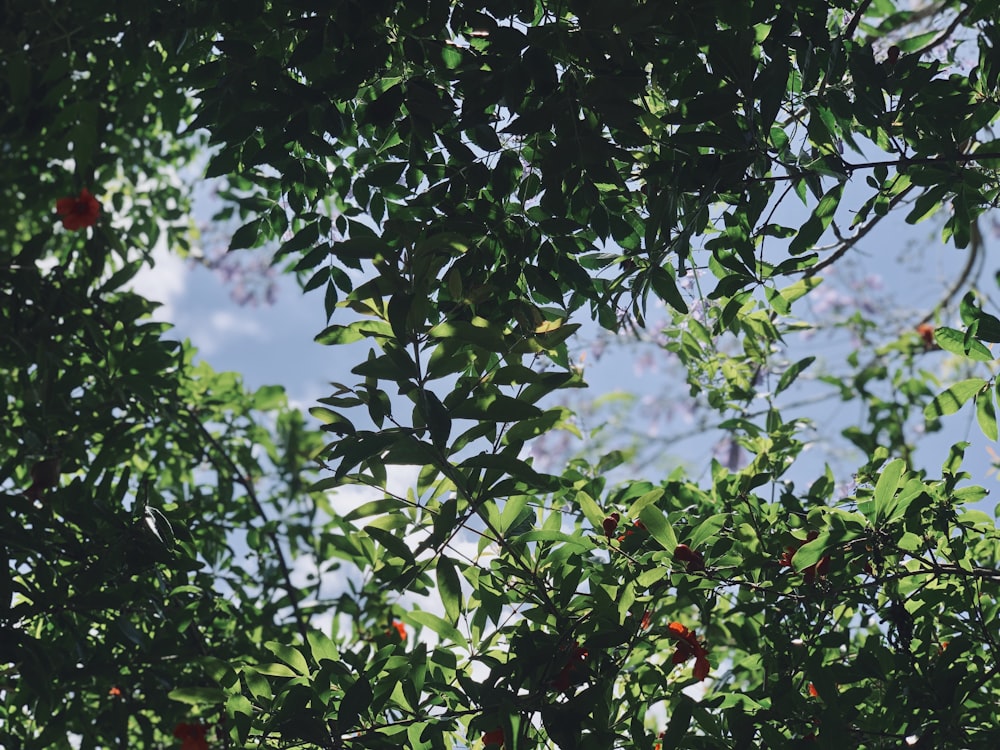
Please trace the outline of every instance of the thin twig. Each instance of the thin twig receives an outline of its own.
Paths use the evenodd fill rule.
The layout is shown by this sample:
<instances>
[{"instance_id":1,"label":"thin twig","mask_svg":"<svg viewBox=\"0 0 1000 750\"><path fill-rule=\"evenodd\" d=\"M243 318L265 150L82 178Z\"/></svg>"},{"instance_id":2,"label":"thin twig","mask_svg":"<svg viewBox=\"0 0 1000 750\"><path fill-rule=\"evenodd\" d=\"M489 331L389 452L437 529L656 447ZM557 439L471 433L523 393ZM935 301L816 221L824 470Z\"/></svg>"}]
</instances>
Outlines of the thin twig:
<instances>
[{"instance_id":1,"label":"thin twig","mask_svg":"<svg viewBox=\"0 0 1000 750\"><path fill-rule=\"evenodd\" d=\"M239 484L244 488L256 511L266 525L270 520L256 493L251 480L242 473L237 465L217 439L209 431L205 425L189 412L185 415L197 428L225 463ZM299 606L298 590L291 581L291 572L276 531L264 531L272 546L280 567L289 601L292 608L297 629L302 639L303 645L308 644L308 632L306 620Z\"/></svg>"},{"instance_id":2,"label":"thin twig","mask_svg":"<svg viewBox=\"0 0 1000 750\"><path fill-rule=\"evenodd\" d=\"M884 216L876 214L872 219L865 224L851 237L845 240L839 249L822 261L804 271L804 278L810 278L839 260L877 225ZM913 188L912 184L891 199L889 205L889 211L895 208Z\"/></svg>"},{"instance_id":3,"label":"thin twig","mask_svg":"<svg viewBox=\"0 0 1000 750\"><path fill-rule=\"evenodd\" d=\"M919 56L927 52L944 43L949 39L971 10L973 6L969 3L963 10L958 13L953 21L941 35L923 47L912 53Z\"/></svg>"}]
</instances>

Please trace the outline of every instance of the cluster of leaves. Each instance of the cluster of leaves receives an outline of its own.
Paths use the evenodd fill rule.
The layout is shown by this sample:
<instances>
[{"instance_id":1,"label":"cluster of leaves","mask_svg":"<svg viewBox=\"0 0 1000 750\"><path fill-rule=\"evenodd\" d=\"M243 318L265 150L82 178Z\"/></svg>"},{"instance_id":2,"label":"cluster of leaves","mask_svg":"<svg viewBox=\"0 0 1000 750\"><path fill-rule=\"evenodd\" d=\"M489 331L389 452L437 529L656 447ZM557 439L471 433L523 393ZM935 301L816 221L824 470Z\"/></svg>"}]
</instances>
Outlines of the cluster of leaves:
<instances>
[{"instance_id":1,"label":"cluster of leaves","mask_svg":"<svg viewBox=\"0 0 1000 750\"><path fill-rule=\"evenodd\" d=\"M18 106L0 120L6 165L0 227L5 277L0 369L6 395L0 541L11 566L0 582L2 739L30 747L183 745L443 748L479 742L516 748L781 747L797 741L862 748L996 746L998 530L961 468L963 444L953 446L937 476L914 464L905 428L919 412L935 427L973 398L984 434L997 437L990 344L1000 341L1000 322L970 294L961 307L963 326L904 341L837 386L868 408L867 422L848 434L866 457L846 498L828 469L800 488L787 475L804 448L805 419L784 413L777 399L812 362L775 363L799 302L820 286L820 275L889 215L915 222L948 205L943 237L960 248L978 244L977 220L1000 196L1000 149L990 130L1000 114L999 30L988 2L941 1L907 11L886 0L616 3L528 0L320 3L304 0L53 6L18 0L4 4L2 63L0 87ZM247 394L234 375L215 373L148 319L152 304L126 289L161 234L183 253L185 201L173 178L199 145L195 133L212 149L206 175L227 179L221 219L240 218L229 249L269 246L307 291L322 290L327 323L317 342L360 353L351 375L310 411L323 427L312 432L275 387ZM664 343L749 458L745 466L712 464L710 481L644 476L617 453L540 470L527 455L540 435L579 429L558 396L585 383L568 345L587 317L609 330L644 324L651 297L676 311ZM932 344L984 369L943 390L913 357ZM692 315L677 280L693 270L714 281L701 316ZM978 45L978 60L966 73L931 55L964 35ZM333 502L347 485L365 487L375 498L341 515ZM863 175L867 192L843 228L846 187ZM796 194L808 209L800 222L779 207ZM317 566L318 579L299 586L295 564ZM891 400L869 385L890 382Z\"/></svg>"}]
</instances>

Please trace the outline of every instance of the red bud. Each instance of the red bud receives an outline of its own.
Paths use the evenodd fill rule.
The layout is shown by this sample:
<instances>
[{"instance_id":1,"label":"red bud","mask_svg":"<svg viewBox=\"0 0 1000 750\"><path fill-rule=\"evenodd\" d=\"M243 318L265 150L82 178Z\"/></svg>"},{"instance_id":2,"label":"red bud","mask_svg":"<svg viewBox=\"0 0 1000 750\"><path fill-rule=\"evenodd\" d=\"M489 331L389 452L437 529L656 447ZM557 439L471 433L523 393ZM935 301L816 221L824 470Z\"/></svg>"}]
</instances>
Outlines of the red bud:
<instances>
[{"instance_id":1,"label":"red bud","mask_svg":"<svg viewBox=\"0 0 1000 750\"><path fill-rule=\"evenodd\" d=\"M620 520L620 514L615 511L603 520L602 524L605 535L610 539L618 527Z\"/></svg>"}]
</instances>

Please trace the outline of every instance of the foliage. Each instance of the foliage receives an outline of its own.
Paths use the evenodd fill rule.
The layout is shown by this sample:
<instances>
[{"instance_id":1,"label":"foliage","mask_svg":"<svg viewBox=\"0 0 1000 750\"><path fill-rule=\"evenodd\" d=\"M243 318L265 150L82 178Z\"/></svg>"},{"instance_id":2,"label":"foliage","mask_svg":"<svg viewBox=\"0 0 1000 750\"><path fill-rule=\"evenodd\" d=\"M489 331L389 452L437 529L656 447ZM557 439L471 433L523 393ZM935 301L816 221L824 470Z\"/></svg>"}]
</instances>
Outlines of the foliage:
<instances>
[{"instance_id":1,"label":"foliage","mask_svg":"<svg viewBox=\"0 0 1000 750\"><path fill-rule=\"evenodd\" d=\"M790 399L815 359L786 359L787 341L816 323L801 311L878 223L939 217L944 241L982 258L982 217L998 200L1000 85L994 3L942 0L904 9L886 0L641 2L264 0L54 4L9 0L0 27L3 167L0 368L5 398L0 541L10 565L0 579L0 736L7 747L205 747L442 748L485 745L519 748L996 747L998 529L963 470L961 441L930 467L916 462L914 424L941 431L964 408L992 441L997 435L991 344L1000 342L1000 322L964 274L918 330L880 331L882 343L824 381L866 414L843 433L865 456L845 497L829 466L805 482L790 476L812 429ZM128 287L160 240L184 255L192 248L186 178L207 148L206 176L225 180L217 222L236 222L229 249L271 248L277 265L323 296L327 325L315 338L356 358L351 377L309 410L319 427L289 407L279 386L248 392L235 374L215 372L150 316L155 306ZM615 333L646 328L653 301L670 306L660 341L683 371L689 396L749 459L712 463L708 477L647 471L620 451L581 452L543 467L529 452L559 430L585 438L567 398L587 377L571 351L585 322ZM946 381L921 359L937 347L953 357L960 376ZM356 484L373 498L340 514L336 498ZM960 296L960 324L925 326ZM868 336L875 324L859 310L853 323Z\"/></svg>"}]
</instances>

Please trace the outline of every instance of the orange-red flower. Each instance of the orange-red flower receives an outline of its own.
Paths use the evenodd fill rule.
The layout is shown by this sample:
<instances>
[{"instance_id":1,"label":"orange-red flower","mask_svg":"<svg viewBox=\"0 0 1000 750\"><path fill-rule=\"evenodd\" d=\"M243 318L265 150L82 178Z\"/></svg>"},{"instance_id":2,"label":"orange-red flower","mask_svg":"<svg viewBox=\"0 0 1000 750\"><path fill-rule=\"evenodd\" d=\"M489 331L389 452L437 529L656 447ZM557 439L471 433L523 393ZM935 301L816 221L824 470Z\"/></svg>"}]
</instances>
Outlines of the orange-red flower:
<instances>
[{"instance_id":1,"label":"orange-red flower","mask_svg":"<svg viewBox=\"0 0 1000 750\"><path fill-rule=\"evenodd\" d=\"M810 682L808 685L808 692L810 697L819 697L819 693L817 689L814 684Z\"/></svg>"},{"instance_id":2,"label":"orange-red flower","mask_svg":"<svg viewBox=\"0 0 1000 750\"><path fill-rule=\"evenodd\" d=\"M397 620L394 620L391 627L385 632L390 635L394 630L399 636L402 641L405 641L407 638L407 634L405 626L403 623Z\"/></svg>"},{"instance_id":3,"label":"orange-red flower","mask_svg":"<svg viewBox=\"0 0 1000 750\"><path fill-rule=\"evenodd\" d=\"M174 737L180 739L182 742L180 750L209 750L209 745L206 736L209 728L204 724L196 723L191 724L182 722L177 724L173 731Z\"/></svg>"},{"instance_id":4,"label":"orange-red flower","mask_svg":"<svg viewBox=\"0 0 1000 750\"><path fill-rule=\"evenodd\" d=\"M122 696L122 690L117 686L112 686L110 689L108 694L113 697L118 697Z\"/></svg>"},{"instance_id":5,"label":"orange-red flower","mask_svg":"<svg viewBox=\"0 0 1000 750\"><path fill-rule=\"evenodd\" d=\"M687 544L679 544L675 549L673 555L674 559L685 564L687 572L691 573L705 570L705 566L704 559L701 553L692 549Z\"/></svg>"},{"instance_id":6,"label":"orange-red flower","mask_svg":"<svg viewBox=\"0 0 1000 750\"><path fill-rule=\"evenodd\" d=\"M642 521L636 519L633 524L634 529L627 529L625 534L617 537L617 541L622 542L628 537L629 537L641 530L645 532L646 528Z\"/></svg>"},{"instance_id":7,"label":"orange-red flower","mask_svg":"<svg viewBox=\"0 0 1000 750\"><path fill-rule=\"evenodd\" d=\"M577 641L570 650L570 655L566 663L549 685L559 692L567 692L572 686L580 683L585 680L586 661L589 655L587 649L581 647Z\"/></svg>"},{"instance_id":8,"label":"orange-red flower","mask_svg":"<svg viewBox=\"0 0 1000 750\"><path fill-rule=\"evenodd\" d=\"M817 578L824 578L828 572L831 560L829 555L824 555L817 563L802 570L804 581L808 584L814 583ZM799 548L818 537L818 532L814 531L810 531L807 536L807 539L796 547L786 547L779 560L779 566L793 568L792 559Z\"/></svg>"},{"instance_id":9,"label":"orange-red flower","mask_svg":"<svg viewBox=\"0 0 1000 750\"><path fill-rule=\"evenodd\" d=\"M677 621L669 623L667 634L678 643L677 648L672 658L672 663L680 664L694 657L695 663L692 674L699 680L703 680L707 677L710 670L710 664L707 657L707 650L694 633Z\"/></svg>"},{"instance_id":10,"label":"orange-red flower","mask_svg":"<svg viewBox=\"0 0 1000 750\"><path fill-rule=\"evenodd\" d=\"M503 730L498 728L485 733L482 736L482 743L487 747L503 748L504 744L504 734Z\"/></svg>"},{"instance_id":11,"label":"orange-red flower","mask_svg":"<svg viewBox=\"0 0 1000 750\"><path fill-rule=\"evenodd\" d=\"M925 323L921 323L916 328L917 333L922 339L925 349L938 349L935 338L935 330L932 325Z\"/></svg>"},{"instance_id":12,"label":"orange-red flower","mask_svg":"<svg viewBox=\"0 0 1000 750\"><path fill-rule=\"evenodd\" d=\"M74 231L92 226L97 222L100 212L100 202L84 187L77 198L67 197L59 199L56 203L56 211L61 218L63 226L68 230Z\"/></svg>"}]
</instances>

